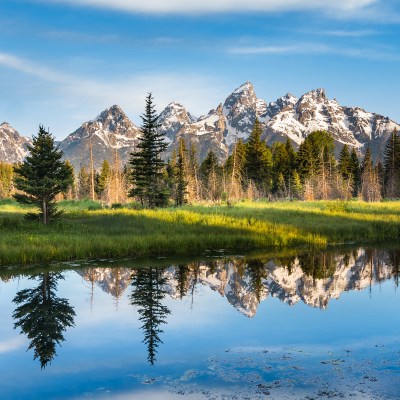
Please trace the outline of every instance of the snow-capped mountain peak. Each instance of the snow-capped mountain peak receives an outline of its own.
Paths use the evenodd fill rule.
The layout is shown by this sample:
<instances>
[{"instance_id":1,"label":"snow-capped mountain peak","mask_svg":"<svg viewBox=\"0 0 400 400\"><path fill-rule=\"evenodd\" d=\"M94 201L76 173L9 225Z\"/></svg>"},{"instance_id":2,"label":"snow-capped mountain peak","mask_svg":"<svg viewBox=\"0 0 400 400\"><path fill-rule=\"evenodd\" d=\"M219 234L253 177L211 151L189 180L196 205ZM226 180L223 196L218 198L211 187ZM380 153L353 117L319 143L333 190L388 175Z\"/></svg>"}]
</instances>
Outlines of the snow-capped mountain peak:
<instances>
[{"instance_id":1,"label":"snow-capped mountain peak","mask_svg":"<svg viewBox=\"0 0 400 400\"><path fill-rule=\"evenodd\" d=\"M117 150L120 161L124 164L129 157L130 152L134 150L140 131L129 119L119 106L114 105L102 112L93 120L83 123L81 127L71 134L61 142L60 147L64 153L64 157L69 160L77 171L84 166L88 166L89 162L90 146L92 147L93 156L95 168L99 169L104 159L112 163L115 158L115 153Z\"/></svg>"},{"instance_id":2,"label":"snow-capped mountain peak","mask_svg":"<svg viewBox=\"0 0 400 400\"><path fill-rule=\"evenodd\" d=\"M9 123L3 122L0 126L0 160L9 163L17 163L23 161L23 160L27 154L27 147L31 142L31 140L19 134L17 130L12 127Z\"/></svg>"}]
</instances>

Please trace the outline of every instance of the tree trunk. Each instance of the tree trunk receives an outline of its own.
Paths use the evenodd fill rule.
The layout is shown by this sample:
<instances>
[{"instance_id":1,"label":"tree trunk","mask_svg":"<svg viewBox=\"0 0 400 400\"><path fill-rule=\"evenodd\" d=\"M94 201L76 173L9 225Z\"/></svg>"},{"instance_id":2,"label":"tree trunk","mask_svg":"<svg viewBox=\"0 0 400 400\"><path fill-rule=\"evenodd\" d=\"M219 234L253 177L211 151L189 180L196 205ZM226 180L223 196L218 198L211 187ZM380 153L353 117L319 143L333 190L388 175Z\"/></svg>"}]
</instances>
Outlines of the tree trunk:
<instances>
[{"instance_id":1,"label":"tree trunk","mask_svg":"<svg viewBox=\"0 0 400 400\"><path fill-rule=\"evenodd\" d=\"M43 200L43 221L44 225L47 225L48 221L47 216L47 205L46 200Z\"/></svg>"}]
</instances>

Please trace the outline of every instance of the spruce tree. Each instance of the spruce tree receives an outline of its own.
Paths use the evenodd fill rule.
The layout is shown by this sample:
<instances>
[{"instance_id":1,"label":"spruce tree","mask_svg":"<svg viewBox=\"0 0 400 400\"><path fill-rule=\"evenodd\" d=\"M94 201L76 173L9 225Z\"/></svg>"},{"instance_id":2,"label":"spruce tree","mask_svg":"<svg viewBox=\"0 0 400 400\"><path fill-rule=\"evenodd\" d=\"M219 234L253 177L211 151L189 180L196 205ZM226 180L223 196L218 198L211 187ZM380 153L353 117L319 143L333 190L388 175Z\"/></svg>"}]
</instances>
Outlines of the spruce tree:
<instances>
[{"instance_id":1,"label":"spruce tree","mask_svg":"<svg viewBox=\"0 0 400 400\"><path fill-rule=\"evenodd\" d=\"M78 175L78 195L79 199L85 199L90 197L90 189L91 185L90 180L90 173L87 171L86 167L82 167Z\"/></svg>"},{"instance_id":2,"label":"spruce tree","mask_svg":"<svg viewBox=\"0 0 400 400\"><path fill-rule=\"evenodd\" d=\"M179 144L178 153L176 165L176 191L175 200L177 206L183 205L186 201L187 187L186 174L187 170L186 163L186 149L185 144L183 138L179 138Z\"/></svg>"},{"instance_id":3,"label":"spruce tree","mask_svg":"<svg viewBox=\"0 0 400 400\"><path fill-rule=\"evenodd\" d=\"M142 135L139 138L139 142L137 146L137 151L131 154L129 163L131 167L131 181L134 185L133 189L129 192L129 196L139 198L141 204L152 208L165 205L168 199L168 192L163 180L163 170L165 165L161 157L162 152L168 147L164 139L164 135L159 132L157 122L159 117L156 112L152 94L150 92L146 99L145 113L141 115L142 122L141 131Z\"/></svg>"},{"instance_id":4,"label":"spruce tree","mask_svg":"<svg viewBox=\"0 0 400 400\"><path fill-rule=\"evenodd\" d=\"M261 140L262 128L258 119L256 119L252 132L251 132L247 143L246 160L246 165L245 167L247 178L254 183L257 189L265 195L269 190L271 186L272 153L265 143L265 142Z\"/></svg>"},{"instance_id":5,"label":"spruce tree","mask_svg":"<svg viewBox=\"0 0 400 400\"><path fill-rule=\"evenodd\" d=\"M395 129L390 136L387 142L384 152L384 175L385 191L385 195L390 198L400 198L400 138Z\"/></svg>"},{"instance_id":6,"label":"spruce tree","mask_svg":"<svg viewBox=\"0 0 400 400\"><path fill-rule=\"evenodd\" d=\"M353 197L357 197L361 186L361 168L360 164L355 148L353 148L350 157L350 168L353 180Z\"/></svg>"},{"instance_id":7,"label":"spruce tree","mask_svg":"<svg viewBox=\"0 0 400 400\"><path fill-rule=\"evenodd\" d=\"M33 135L32 146L28 146L29 153L24 162L15 169L15 187L24 193L14 194L14 198L20 203L34 205L40 209L39 214L29 213L25 216L29 219L39 220L46 224L51 221L58 218L62 212L57 209L55 199L56 195L66 191L73 183L73 169L62 160L63 153L55 145L53 136L40 125L37 137Z\"/></svg>"},{"instance_id":8,"label":"spruce tree","mask_svg":"<svg viewBox=\"0 0 400 400\"><path fill-rule=\"evenodd\" d=\"M109 160L104 160L101 166L100 173L97 178L95 187L96 189L96 193L97 193L100 198L109 183L112 171L111 172L111 167L109 162L107 161Z\"/></svg>"},{"instance_id":9,"label":"spruce tree","mask_svg":"<svg viewBox=\"0 0 400 400\"><path fill-rule=\"evenodd\" d=\"M349 151L348 146L345 144L342 149L339 156L338 169L343 179L347 179L346 180L350 178L352 174L351 167L351 157Z\"/></svg>"}]
</instances>

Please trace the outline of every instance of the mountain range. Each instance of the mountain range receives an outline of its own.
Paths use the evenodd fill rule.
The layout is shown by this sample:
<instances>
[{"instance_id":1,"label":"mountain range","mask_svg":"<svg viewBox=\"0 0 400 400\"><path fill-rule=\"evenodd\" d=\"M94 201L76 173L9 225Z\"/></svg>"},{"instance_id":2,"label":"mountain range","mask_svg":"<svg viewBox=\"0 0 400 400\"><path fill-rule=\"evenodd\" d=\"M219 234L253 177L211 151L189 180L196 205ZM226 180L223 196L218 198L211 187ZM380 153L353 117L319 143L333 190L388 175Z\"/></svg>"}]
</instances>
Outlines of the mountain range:
<instances>
[{"instance_id":1,"label":"mountain range","mask_svg":"<svg viewBox=\"0 0 400 400\"><path fill-rule=\"evenodd\" d=\"M260 121L263 129L263 139L270 145L277 141L286 141L288 137L296 149L313 130L327 130L333 135L337 155L344 144L354 147L361 156L369 146L375 159L381 157L388 137L394 129L400 130L400 125L387 117L372 112L368 112L359 107L346 107L341 105L334 99L328 99L324 89L313 90L298 98L289 93L270 103L257 97L253 86L250 82L246 82L235 90L221 103L204 115L197 118L178 102L171 102L161 113L159 119L159 129L165 136L168 147L164 155L165 159L169 158L176 147L180 136L188 143L196 146L198 159L203 160L209 150L213 150L221 161L227 159L237 139L247 140L257 117ZM76 169L89 164L89 149L92 148L95 167L99 168L104 159L123 164L127 161L131 152L135 151L140 133L140 128L133 123L119 106L114 105L99 114L95 119L84 123L60 143L65 159L69 159ZM22 136L6 122L0 125L0 161L20 162L26 154L26 147L30 140Z\"/></svg>"}]
</instances>

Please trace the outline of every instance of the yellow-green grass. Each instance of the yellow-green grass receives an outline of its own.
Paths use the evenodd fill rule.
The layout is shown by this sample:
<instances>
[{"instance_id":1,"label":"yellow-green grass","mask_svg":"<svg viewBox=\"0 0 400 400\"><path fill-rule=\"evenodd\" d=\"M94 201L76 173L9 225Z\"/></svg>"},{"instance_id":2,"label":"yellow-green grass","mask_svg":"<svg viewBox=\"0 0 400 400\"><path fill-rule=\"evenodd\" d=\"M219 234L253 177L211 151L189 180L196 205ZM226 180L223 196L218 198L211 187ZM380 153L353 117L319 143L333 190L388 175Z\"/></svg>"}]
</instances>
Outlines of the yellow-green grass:
<instances>
[{"instance_id":1,"label":"yellow-green grass","mask_svg":"<svg viewBox=\"0 0 400 400\"><path fill-rule=\"evenodd\" d=\"M357 202L240 202L233 206L215 206L199 205L153 210L115 209L100 209L98 204L91 202L65 202L60 205L66 209L62 221L46 226L24 221L23 216L27 209L9 201L0 203L0 265L20 264L77 259L159 256L196 254L207 249L232 249L279 248L305 245L323 247L329 244L368 241L394 241L399 239L400 225L400 202L390 202L370 204Z\"/></svg>"}]
</instances>

